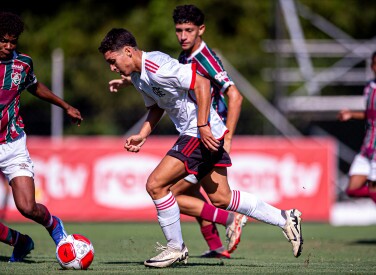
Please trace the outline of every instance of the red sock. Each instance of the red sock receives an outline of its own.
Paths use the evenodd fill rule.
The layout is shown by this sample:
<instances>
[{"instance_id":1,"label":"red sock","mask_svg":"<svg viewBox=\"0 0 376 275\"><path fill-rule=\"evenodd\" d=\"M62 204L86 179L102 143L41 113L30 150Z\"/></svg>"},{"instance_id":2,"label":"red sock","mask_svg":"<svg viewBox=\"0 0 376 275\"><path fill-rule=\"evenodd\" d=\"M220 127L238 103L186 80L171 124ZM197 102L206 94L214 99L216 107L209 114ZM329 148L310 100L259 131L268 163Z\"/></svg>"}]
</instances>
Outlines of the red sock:
<instances>
[{"instance_id":1,"label":"red sock","mask_svg":"<svg viewBox=\"0 0 376 275\"><path fill-rule=\"evenodd\" d=\"M369 192L369 196L376 204L376 192Z\"/></svg>"},{"instance_id":2,"label":"red sock","mask_svg":"<svg viewBox=\"0 0 376 275\"><path fill-rule=\"evenodd\" d=\"M219 235L218 231L214 223L211 224L200 228L201 230L201 232L208 245L210 250L215 250L222 247L223 246L221 241Z\"/></svg>"},{"instance_id":3,"label":"red sock","mask_svg":"<svg viewBox=\"0 0 376 275\"><path fill-rule=\"evenodd\" d=\"M16 243L21 242L24 240L25 240L25 236L17 231L10 228L1 223L0 224L0 241L9 245L14 246Z\"/></svg>"},{"instance_id":4,"label":"red sock","mask_svg":"<svg viewBox=\"0 0 376 275\"><path fill-rule=\"evenodd\" d=\"M200 216L203 219L212 222L221 224L225 226L226 226L227 219L229 214L228 211L227 211L220 209L217 208L207 203L205 203L201 213Z\"/></svg>"},{"instance_id":5,"label":"red sock","mask_svg":"<svg viewBox=\"0 0 376 275\"><path fill-rule=\"evenodd\" d=\"M363 186L357 189L350 190L348 189L346 190L346 194L351 197L367 197L369 196L369 192L368 187L367 185L363 185Z\"/></svg>"}]
</instances>

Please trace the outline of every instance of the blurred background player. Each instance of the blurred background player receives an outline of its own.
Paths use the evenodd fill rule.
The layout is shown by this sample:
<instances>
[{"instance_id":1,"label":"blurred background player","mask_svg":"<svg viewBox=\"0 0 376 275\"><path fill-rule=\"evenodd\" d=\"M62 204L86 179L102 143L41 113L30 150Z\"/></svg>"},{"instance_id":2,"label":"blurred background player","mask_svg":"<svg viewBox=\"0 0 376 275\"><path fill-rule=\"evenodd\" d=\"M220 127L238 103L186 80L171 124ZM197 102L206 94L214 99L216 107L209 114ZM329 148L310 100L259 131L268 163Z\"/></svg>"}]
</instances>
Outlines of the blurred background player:
<instances>
[{"instance_id":1,"label":"blurred background player","mask_svg":"<svg viewBox=\"0 0 376 275\"><path fill-rule=\"evenodd\" d=\"M205 17L202 11L194 5L182 5L176 7L173 13L173 19L175 26L175 31L177 39L183 50L178 59L180 63L185 64L192 63L196 64L196 69L199 74L210 80L212 100L212 105L230 132L225 135L224 142L224 149L230 154L232 140L240 114L242 102L243 98L223 67L221 61L215 53L207 46L202 37L205 31ZM196 218L200 225L201 231L210 249L201 256L206 257L216 257L227 254L222 244L214 221L226 226L226 233L228 244L227 249L228 253L234 252L240 240L242 228L247 221L247 217L241 214L229 212L221 209L216 208L210 204L205 203L198 213L191 212L190 214L194 216L201 215ZM189 212L189 206L190 202L185 195L194 196L206 202L207 201L201 193L199 184L195 175L191 174L172 187L172 190L177 199L180 209L186 208L185 212Z\"/></svg>"},{"instance_id":2,"label":"blurred background player","mask_svg":"<svg viewBox=\"0 0 376 275\"><path fill-rule=\"evenodd\" d=\"M176 7L173 13L173 17L177 39L183 50L179 57L179 62L183 64L194 63L199 74L210 80L211 85L212 105L217 112L229 131L225 136L224 145L225 150L230 154L232 139L240 113L243 98L223 67L221 61L202 39L205 29L204 21L205 17L201 10L193 5L184 5ZM235 251L240 240L242 228L246 223L247 217L241 214L229 212L215 207L208 203L206 199L200 192L200 186L195 176L192 174L175 184L171 189L176 198L180 208L181 213L195 217L200 225L201 232L209 247L209 250L203 253L201 257L221 257L230 258L230 253ZM223 224L226 228L227 246L226 249L222 243L217 229L215 223ZM110 81L110 90L114 91L123 86L127 86L123 82L127 80L117 79ZM202 202L192 200L191 197L199 198Z\"/></svg>"},{"instance_id":3,"label":"blurred background player","mask_svg":"<svg viewBox=\"0 0 376 275\"><path fill-rule=\"evenodd\" d=\"M33 164L26 146L26 136L22 119L19 113L21 92L26 89L35 96L43 100L63 108L72 121L80 125L82 118L79 111L55 95L43 84L38 82L33 70L33 63L31 57L16 51L18 39L24 29L24 24L18 15L7 12L0 12L0 83L1 87L0 94L0 168L10 185L16 207L23 216L44 226L47 230L56 244L67 235L60 219L51 215L48 209L35 201L35 192ZM9 262L21 262L27 254L34 248L34 243L30 237L8 227L0 222L0 241L15 247Z\"/></svg>"},{"instance_id":4,"label":"blurred background player","mask_svg":"<svg viewBox=\"0 0 376 275\"><path fill-rule=\"evenodd\" d=\"M366 105L366 111L359 111L343 110L339 112L338 117L340 121L347 121L351 119L356 119L365 120L365 134L360 151L355 157L351 165L349 172L350 179L346 192L350 197L370 197L376 204L376 79L374 79L367 83L364 89L364 94ZM371 57L371 68L376 78L376 52L374 52Z\"/></svg>"}]
</instances>

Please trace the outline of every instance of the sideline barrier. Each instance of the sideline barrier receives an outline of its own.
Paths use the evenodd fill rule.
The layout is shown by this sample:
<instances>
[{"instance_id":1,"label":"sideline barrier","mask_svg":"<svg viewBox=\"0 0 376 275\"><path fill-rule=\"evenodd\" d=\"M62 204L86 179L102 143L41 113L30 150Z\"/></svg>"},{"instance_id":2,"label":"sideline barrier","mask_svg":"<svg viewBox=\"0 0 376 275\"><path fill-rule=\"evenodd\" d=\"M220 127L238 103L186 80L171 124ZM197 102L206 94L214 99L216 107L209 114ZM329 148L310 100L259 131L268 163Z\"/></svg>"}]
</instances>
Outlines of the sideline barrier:
<instances>
[{"instance_id":1,"label":"sideline barrier","mask_svg":"<svg viewBox=\"0 0 376 275\"><path fill-rule=\"evenodd\" d=\"M34 163L37 202L46 204L52 213L60 217L65 221L157 221L156 211L152 202L145 189L145 183L148 176L175 142L177 137L150 137L139 153L129 153L123 149L125 139L117 137L97 137L93 138L69 137L59 140L31 136L27 139L28 148ZM282 138L241 136L234 139L231 154L233 166L228 169L228 176L231 188L254 193L260 198L281 209L298 208L303 212L304 221L329 221L331 211L335 198L336 161L335 157L336 143L330 139L319 139L299 138L287 140ZM15 208L12 197L9 196L7 209L5 216L5 221L26 221ZM0 185L0 202L3 201L5 192L4 185ZM183 215L182 220L194 220Z\"/></svg>"}]
</instances>

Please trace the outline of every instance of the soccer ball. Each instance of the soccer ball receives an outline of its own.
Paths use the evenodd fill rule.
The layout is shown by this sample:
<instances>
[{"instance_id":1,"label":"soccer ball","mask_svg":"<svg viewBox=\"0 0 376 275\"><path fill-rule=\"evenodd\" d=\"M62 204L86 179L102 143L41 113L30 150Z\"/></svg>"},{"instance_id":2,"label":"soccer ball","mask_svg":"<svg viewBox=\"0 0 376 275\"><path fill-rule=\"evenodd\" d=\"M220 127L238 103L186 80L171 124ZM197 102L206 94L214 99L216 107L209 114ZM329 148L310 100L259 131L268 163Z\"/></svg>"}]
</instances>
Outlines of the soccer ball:
<instances>
[{"instance_id":1,"label":"soccer ball","mask_svg":"<svg viewBox=\"0 0 376 275\"><path fill-rule=\"evenodd\" d=\"M92 262L94 258L94 249L92 244L90 240L84 236L77 234L72 234L58 243L56 250L56 256L58 261L62 268L67 269L82 269L86 270Z\"/></svg>"}]
</instances>

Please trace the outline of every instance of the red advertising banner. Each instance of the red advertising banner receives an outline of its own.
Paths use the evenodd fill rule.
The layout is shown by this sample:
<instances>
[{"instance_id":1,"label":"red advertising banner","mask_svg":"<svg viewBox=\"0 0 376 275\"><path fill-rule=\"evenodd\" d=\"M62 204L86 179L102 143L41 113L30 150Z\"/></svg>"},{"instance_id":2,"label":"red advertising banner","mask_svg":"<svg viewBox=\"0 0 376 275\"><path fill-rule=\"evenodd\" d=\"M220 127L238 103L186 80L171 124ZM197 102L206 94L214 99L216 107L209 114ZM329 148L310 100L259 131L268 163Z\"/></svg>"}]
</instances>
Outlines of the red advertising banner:
<instances>
[{"instance_id":1,"label":"red advertising banner","mask_svg":"<svg viewBox=\"0 0 376 275\"><path fill-rule=\"evenodd\" d=\"M69 137L59 140L53 140L49 138L29 137L27 143L34 165L37 201L46 205L52 213L67 221L136 221L157 220L155 207L145 189L145 184L148 176L175 142L177 137L150 137L139 153L129 153L123 149L124 139L119 137L79 138ZM297 208L302 211L305 220L320 221L328 221L334 198L334 182L336 178L335 143L328 139L312 139L302 138L292 139L256 137L237 137L233 142L231 155L233 166L228 169L228 177L231 188L254 193L261 199L281 209ZM27 221L16 211L11 194L6 200L7 185L2 184L0 188L0 202L7 201L5 216L6 221Z\"/></svg>"}]
</instances>

